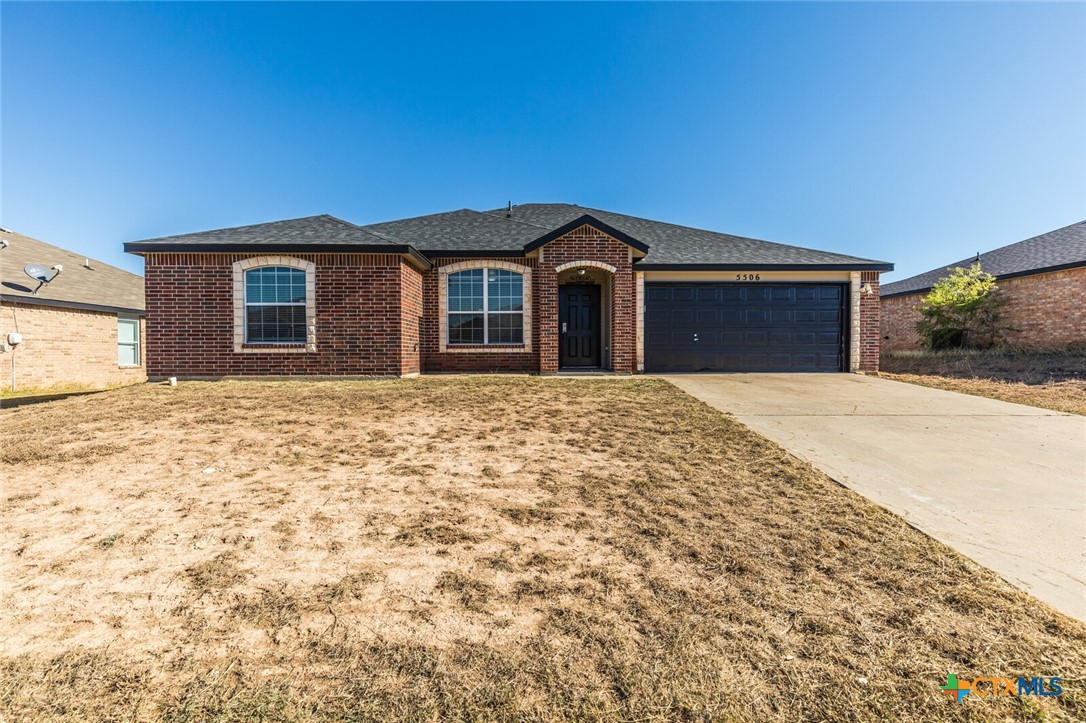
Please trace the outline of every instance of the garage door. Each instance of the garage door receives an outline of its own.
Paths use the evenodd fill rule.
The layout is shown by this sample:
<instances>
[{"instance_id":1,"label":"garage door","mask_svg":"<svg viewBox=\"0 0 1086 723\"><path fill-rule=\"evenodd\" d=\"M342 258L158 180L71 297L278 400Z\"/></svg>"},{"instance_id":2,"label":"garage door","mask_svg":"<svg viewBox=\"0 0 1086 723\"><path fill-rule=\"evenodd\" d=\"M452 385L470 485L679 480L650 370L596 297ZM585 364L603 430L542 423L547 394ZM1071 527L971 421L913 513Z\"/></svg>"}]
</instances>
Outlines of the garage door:
<instances>
[{"instance_id":1,"label":"garage door","mask_svg":"<svg viewBox=\"0 0 1086 723\"><path fill-rule=\"evenodd\" d=\"M844 285L772 284L714 284L647 283L644 335L646 371L659 372L838 372L845 370L845 289Z\"/></svg>"}]
</instances>

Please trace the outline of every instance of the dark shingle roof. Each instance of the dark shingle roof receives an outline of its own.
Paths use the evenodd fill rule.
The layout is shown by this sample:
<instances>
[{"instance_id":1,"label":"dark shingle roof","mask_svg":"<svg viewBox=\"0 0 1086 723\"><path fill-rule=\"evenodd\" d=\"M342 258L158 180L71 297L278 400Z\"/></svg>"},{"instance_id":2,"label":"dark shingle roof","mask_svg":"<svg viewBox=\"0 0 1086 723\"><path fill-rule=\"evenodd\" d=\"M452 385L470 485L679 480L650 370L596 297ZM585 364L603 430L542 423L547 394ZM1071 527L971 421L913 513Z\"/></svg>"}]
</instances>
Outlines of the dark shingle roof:
<instances>
[{"instance_id":1,"label":"dark shingle roof","mask_svg":"<svg viewBox=\"0 0 1086 723\"><path fill-rule=\"evenodd\" d=\"M649 246L648 254L638 265L642 267L656 264L679 265L861 265L884 264L883 262L835 253L798 247L662 222L569 204L527 204L513 207L513 218L547 229L558 227L584 214L588 214L642 242ZM487 211L487 214L504 216L505 210Z\"/></svg>"},{"instance_id":2,"label":"dark shingle roof","mask_svg":"<svg viewBox=\"0 0 1086 723\"><path fill-rule=\"evenodd\" d=\"M569 204L525 204L512 207L511 218L507 218L507 208L481 212L466 209L403 220L369 225L364 228L395 237L418 248L423 254L475 250L519 252L528 243L587 214L649 246L647 256L638 263L639 269L655 265L728 265L748 267L756 265L776 265L891 266L883 262L829 252L814 250L682 226Z\"/></svg>"},{"instance_id":3,"label":"dark shingle roof","mask_svg":"<svg viewBox=\"0 0 1086 723\"><path fill-rule=\"evenodd\" d=\"M881 298L926 292L934 283L947 274L947 269L957 267L965 268L979 261L983 270L999 278L1012 277L1086 264L1086 220L1015 243L920 274L881 286Z\"/></svg>"},{"instance_id":4,"label":"dark shingle roof","mask_svg":"<svg viewBox=\"0 0 1086 723\"><path fill-rule=\"evenodd\" d=\"M341 244L346 245L398 243L326 214L315 216L155 238L143 240L129 245L206 245L237 244L268 245Z\"/></svg>"},{"instance_id":5,"label":"dark shingle roof","mask_svg":"<svg viewBox=\"0 0 1086 723\"><path fill-rule=\"evenodd\" d=\"M740 268L776 267L893 269L890 263L769 242L671 224L568 204L528 204L513 207L510 215L503 209L483 212L466 209L368 225L360 227L327 215L153 239L125 244L127 251L142 253L168 248L181 250L250 245L270 246L315 245L386 246L397 244L413 253L437 256L507 252L511 255L523 255L532 243L585 216L627 238L620 239L647 253L637 268L722 266Z\"/></svg>"},{"instance_id":6,"label":"dark shingle roof","mask_svg":"<svg viewBox=\"0 0 1086 723\"><path fill-rule=\"evenodd\" d=\"M425 254L428 251L521 251L526 244L537 238L550 229L497 216L468 209L453 211L364 226L367 230L389 235L413 246Z\"/></svg>"},{"instance_id":7,"label":"dark shingle roof","mask_svg":"<svg viewBox=\"0 0 1086 723\"><path fill-rule=\"evenodd\" d=\"M80 308L87 307L140 312L144 310L144 280L140 276L92 259L88 267L83 264L89 259L84 255L61 248L18 233L5 231L0 234L10 244L0 252L0 296L3 300ZM38 284L23 273L24 266L30 263L43 265L48 268L60 263L63 267L61 274L51 283L43 285L36 295L32 292Z\"/></svg>"}]
</instances>

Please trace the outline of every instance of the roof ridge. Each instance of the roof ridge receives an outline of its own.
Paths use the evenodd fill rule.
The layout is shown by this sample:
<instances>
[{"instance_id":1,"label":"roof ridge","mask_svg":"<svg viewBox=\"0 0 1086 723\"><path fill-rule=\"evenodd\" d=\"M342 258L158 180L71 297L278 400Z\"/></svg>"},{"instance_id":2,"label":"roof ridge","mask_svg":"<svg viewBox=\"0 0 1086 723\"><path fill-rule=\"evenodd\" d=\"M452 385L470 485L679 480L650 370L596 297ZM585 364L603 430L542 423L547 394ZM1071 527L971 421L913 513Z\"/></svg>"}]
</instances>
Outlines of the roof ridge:
<instances>
[{"instance_id":1,"label":"roof ridge","mask_svg":"<svg viewBox=\"0 0 1086 723\"><path fill-rule=\"evenodd\" d=\"M550 227L534 223L520 219L513 218L510 216L505 216L498 213L494 213L487 211L479 211L472 209L465 209L470 210L478 214L526 225L546 230L552 230ZM514 209L518 206L514 205Z\"/></svg>"},{"instance_id":2,"label":"roof ridge","mask_svg":"<svg viewBox=\"0 0 1086 723\"><path fill-rule=\"evenodd\" d=\"M396 237L371 230L340 218L327 214L320 214L332 221L337 222L343 225L379 239L387 241L393 241L410 246L411 245Z\"/></svg>"},{"instance_id":3,"label":"roof ridge","mask_svg":"<svg viewBox=\"0 0 1086 723\"><path fill-rule=\"evenodd\" d=\"M1072 222L1064 226L1031 236L1024 239L1006 244L942 265L882 285L881 289L884 290L889 287L902 286L909 282L920 279L931 274L961 267L965 264L970 265L979 261L983 267L984 257L1033 241L1065 231L1079 225L1086 225L1086 220ZM914 289L918 291L931 287L923 286L919 286Z\"/></svg>"},{"instance_id":4,"label":"roof ridge","mask_svg":"<svg viewBox=\"0 0 1086 723\"><path fill-rule=\"evenodd\" d=\"M140 242L147 242L165 240L169 239L206 233L219 233L270 225L327 217L336 220L340 220L327 214L316 214L314 215L249 224L235 225L237 226L212 229L207 229L195 232L174 234L146 239L141 239Z\"/></svg>"}]
</instances>

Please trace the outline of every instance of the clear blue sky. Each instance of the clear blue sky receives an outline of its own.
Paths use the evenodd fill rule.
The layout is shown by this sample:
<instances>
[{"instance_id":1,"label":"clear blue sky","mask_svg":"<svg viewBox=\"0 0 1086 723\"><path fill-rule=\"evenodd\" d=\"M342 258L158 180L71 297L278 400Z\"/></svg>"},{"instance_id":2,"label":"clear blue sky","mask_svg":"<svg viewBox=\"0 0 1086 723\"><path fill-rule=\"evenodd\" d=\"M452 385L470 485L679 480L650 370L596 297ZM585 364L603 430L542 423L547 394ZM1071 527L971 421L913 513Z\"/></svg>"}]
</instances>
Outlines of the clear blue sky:
<instances>
[{"instance_id":1,"label":"clear blue sky","mask_svg":"<svg viewBox=\"0 0 1086 723\"><path fill-rule=\"evenodd\" d=\"M120 251L126 240L323 213L365 223L460 208L493 208L507 202L569 202L700 227L894 261L898 278L1086 218L1086 5L1045 3L643 4L4 4L0 5L2 81L2 225L136 271L142 261Z\"/></svg>"}]
</instances>

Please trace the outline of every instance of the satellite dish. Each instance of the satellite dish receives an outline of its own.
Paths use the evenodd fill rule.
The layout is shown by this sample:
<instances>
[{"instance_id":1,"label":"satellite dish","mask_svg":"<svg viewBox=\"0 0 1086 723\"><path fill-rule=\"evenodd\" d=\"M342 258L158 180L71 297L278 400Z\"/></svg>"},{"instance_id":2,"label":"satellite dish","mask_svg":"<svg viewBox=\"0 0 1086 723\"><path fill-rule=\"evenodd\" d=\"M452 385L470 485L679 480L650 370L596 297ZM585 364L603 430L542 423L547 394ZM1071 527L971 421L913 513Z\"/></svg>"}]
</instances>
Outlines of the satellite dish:
<instances>
[{"instance_id":1,"label":"satellite dish","mask_svg":"<svg viewBox=\"0 0 1086 723\"><path fill-rule=\"evenodd\" d=\"M49 269L43 265L30 263L24 266L24 273L34 280L41 282L48 282L50 279Z\"/></svg>"},{"instance_id":2,"label":"satellite dish","mask_svg":"<svg viewBox=\"0 0 1086 723\"><path fill-rule=\"evenodd\" d=\"M35 295L42 286L56 279L63 269L63 265L57 264L51 269L39 264L35 264L31 263L24 266L24 272L31 278L39 282L33 292ZM50 270L55 272L50 276Z\"/></svg>"}]
</instances>

